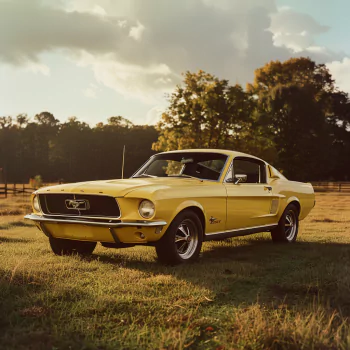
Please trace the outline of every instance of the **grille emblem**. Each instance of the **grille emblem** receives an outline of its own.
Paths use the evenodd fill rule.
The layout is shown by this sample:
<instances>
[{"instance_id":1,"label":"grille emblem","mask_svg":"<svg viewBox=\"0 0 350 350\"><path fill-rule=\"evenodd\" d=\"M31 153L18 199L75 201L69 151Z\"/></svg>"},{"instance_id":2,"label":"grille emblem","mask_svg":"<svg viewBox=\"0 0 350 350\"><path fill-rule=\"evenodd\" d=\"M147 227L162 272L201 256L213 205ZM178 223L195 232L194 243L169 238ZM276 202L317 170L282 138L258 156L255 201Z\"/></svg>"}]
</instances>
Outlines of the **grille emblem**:
<instances>
[{"instance_id":1,"label":"grille emblem","mask_svg":"<svg viewBox=\"0 0 350 350\"><path fill-rule=\"evenodd\" d=\"M90 209L89 201L84 199L66 199L65 202L67 209L84 210L86 210Z\"/></svg>"}]
</instances>

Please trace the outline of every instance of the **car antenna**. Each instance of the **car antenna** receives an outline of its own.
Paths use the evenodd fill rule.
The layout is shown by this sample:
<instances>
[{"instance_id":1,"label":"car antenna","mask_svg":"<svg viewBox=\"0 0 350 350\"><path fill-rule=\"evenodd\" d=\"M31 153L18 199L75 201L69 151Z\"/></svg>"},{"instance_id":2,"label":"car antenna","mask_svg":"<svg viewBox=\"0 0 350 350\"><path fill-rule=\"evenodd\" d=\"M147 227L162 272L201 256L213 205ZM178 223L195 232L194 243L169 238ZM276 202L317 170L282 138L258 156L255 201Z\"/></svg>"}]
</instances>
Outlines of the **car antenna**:
<instances>
[{"instance_id":1,"label":"car antenna","mask_svg":"<svg viewBox=\"0 0 350 350\"><path fill-rule=\"evenodd\" d=\"M123 146L123 150L122 165L122 177L121 177L123 180L124 176L124 170L125 156L125 145Z\"/></svg>"}]
</instances>

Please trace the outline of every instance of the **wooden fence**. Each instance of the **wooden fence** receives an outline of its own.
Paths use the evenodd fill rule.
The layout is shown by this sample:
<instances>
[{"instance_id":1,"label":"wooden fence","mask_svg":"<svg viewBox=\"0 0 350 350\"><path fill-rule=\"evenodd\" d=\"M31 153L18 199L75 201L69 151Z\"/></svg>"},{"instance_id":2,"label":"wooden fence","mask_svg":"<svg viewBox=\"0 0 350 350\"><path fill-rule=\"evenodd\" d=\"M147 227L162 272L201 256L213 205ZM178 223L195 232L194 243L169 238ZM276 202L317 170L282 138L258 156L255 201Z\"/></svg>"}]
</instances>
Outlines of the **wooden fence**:
<instances>
[{"instance_id":1,"label":"wooden fence","mask_svg":"<svg viewBox=\"0 0 350 350\"><path fill-rule=\"evenodd\" d=\"M313 182L312 184L314 188L315 192L335 192L350 193L350 182Z\"/></svg>"},{"instance_id":2,"label":"wooden fence","mask_svg":"<svg viewBox=\"0 0 350 350\"><path fill-rule=\"evenodd\" d=\"M7 198L9 195L14 196L22 195L23 196L29 195L35 191L37 189L31 187L27 184L0 184L0 198Z\"/></svg>"}]
</instances>

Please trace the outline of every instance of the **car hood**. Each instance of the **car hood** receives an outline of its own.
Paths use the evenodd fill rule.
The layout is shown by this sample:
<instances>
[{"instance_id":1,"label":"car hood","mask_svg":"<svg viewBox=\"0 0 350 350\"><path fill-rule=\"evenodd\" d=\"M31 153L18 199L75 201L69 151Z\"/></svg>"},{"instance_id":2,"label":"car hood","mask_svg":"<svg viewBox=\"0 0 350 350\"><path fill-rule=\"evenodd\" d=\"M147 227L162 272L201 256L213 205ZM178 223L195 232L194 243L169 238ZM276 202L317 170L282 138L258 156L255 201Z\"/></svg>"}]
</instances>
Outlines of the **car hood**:
<instances>
[{"instance_id":1,"label":"car hood","mask_svg":"<svg viewBox=\"0 0 350 350\"><path fill-rule=\"evenodd\" d=\"M81 193L90 194L102 194L117 197L123 197L136 190L142 190L151 193L160 190L164 190L176 187L185 187L187 186L192 187L197 184L197 185L204 184L200 180L188 178L132 178L130 179L124 179L100 181L95 181L75 183L59 185L41 188L36 193L40 194L43 193L68 193L83 194Z\"/></svg>"}]
</instances>

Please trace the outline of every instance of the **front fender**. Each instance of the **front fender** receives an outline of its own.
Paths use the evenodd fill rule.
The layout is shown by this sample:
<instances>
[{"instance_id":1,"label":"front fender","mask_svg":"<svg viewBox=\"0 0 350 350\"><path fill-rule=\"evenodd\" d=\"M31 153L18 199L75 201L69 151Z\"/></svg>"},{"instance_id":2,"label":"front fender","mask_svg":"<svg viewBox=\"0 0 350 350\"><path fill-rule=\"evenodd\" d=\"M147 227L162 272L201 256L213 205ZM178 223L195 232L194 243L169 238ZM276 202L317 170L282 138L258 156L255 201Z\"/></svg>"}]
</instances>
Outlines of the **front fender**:
<instances>
[{"instance_id":1,"label":"front fender","mask_svg":"<svg viewBox=\"0 0 350 350\"><path fill-rule=\"evenodd\" d=\"M204 217L204 225L205 225L207 218L205 210L202 204L197 201L193 200L185 200L177 205L173 211L172 210L171 216L168 217L168 224L166 228L170 227L169 226L178 214L184 210L185 210L188 208L196 208L202 212Z\"/></svg>"},{"instance_id":2,"label":"front fender","mask_svg":"<svg viewBox=\"0 0 350 350\"><path fill-rule=\"evenodd\" d=\"M204 221L203 223L205 227L206 225L206 219L207 221L206 213L202 204L195 200L186 200L179 203L172 203L175 204L170 210L170 206L168 202L166 205L162 204L162 211L157 217L161 218L166 219L167 223L168 223L166 227L164 227L163 234L164 234L170 225L179 213L188 208L195 208L203 214L203 218L199 218Z\"/></svg>"},{"instance_id":3,"label":"front fender","mask_svg":"<svg viewBox=\"0 0 350 350\"><path fill-rule=\"evenodd\" d=\"M192 207L196 207L200 209L203 213L206 221L206 214L204 209L202 205L198 202L194 200L186 200L178 205L175 212L174 211L174 215L172 219L173 220L178 213L186 209L187 208Z\"/></svg>"},{"instance_id":4,"label":"front fender","mask_svg":"<svg viewBox=\"0 0 350 350\"><path fill-rule=\"evenodd\" d=\"M287 201L286 206L287 206L292 202L298 202L300 206L300 202L298 198L294 196L290 197L289 197Z\"/></svg>"},{"instance_id":5,"label":"front fender","mask_svg":"<svg viewBox=\"0 0 350 350\"><path fill-rule=\"evenodd\" d=\"M184 210L188 208L195 208L203 214L201 218L205 232L205 234L209 233L220 232L225 230L226 222L226 198L216 197L212 197L210 198L201 198L201 200L192 199L184 200L178 203L173 211L172 210L171 221L169 220L166 222L171 222L175 218L177 214Z\"/></svg>"}]
</instances>

